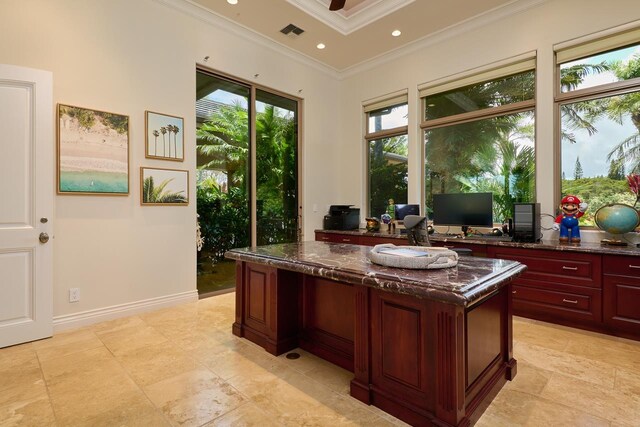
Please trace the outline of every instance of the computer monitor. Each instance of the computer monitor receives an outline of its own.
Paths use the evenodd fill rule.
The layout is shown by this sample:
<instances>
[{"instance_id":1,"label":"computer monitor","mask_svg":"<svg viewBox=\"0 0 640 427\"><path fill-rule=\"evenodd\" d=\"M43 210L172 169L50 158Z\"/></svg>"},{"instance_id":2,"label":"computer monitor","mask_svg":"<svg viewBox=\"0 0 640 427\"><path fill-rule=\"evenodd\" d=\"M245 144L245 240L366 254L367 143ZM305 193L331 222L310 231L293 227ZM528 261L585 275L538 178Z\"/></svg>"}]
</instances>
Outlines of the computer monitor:
<instances>
[{"instance_id":1,"label":"computer monitor","mask_svg":"<svg viewBox=\"0 0 640 427\"><path fill-rule=\"evenodd\" d=\"M405 216L410 215L420 215L420 208L418 204L395 204L395 218L400 221L404 220Z\"/></svg>"},{"instance_id":2,"label":"computer monitor","mask_svg":"<svg viewBox=\"0 0 640 427\"><path fill-rule=\"evenodd\" d=\"M493 206L492 193L457 193L455 194L433 194L433 225L461 226L466 235L466 231L470 226L483 227L493 227L493 217L492 210Z\"/></svg>"}]
</instances>

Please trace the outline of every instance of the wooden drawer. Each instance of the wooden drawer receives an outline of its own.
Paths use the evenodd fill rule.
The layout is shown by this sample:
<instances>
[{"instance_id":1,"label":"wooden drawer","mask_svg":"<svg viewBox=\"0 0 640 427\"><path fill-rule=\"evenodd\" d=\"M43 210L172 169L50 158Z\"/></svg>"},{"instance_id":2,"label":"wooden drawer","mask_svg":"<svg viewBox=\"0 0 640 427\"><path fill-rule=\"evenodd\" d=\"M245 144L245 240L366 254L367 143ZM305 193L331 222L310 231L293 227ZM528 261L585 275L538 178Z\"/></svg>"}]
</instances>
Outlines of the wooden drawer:
<instances>
[{"instance_id":1,"label":"wooden drawer","mask_svg":"<svg viewBox=\"0 0 640 427\"><path fill-rule=\"evenodd\" d=\"M602 292L597 289L572 286L563 286L550 284L545 288L529 286L514 282L512 293L514 314L549 321L564 320L569 322L584 323L597 323L602 321Z\"/></svg>"},{"instance_id":2,"label":"wooden drawer","mask_svg":"<svg viewBox=\"0 0 640 427\"><path fill-rule=\"evenodd\" d=\"M531 280L545 282L551 282L566 285L574 285L601 288L602 261L600 255L577 253L564 253L560 251L552 251L495 247L489 247L489 256L502 259L515 260L527 265L528 269L521 277Z\"/></svg>"},{"instance_id":3,"label":"wooden drawer","mask_svg":"<svg viewBox=\"0 0 640 427\"><path fill-rule=\"evenodd\" d=\"M316 232L316 241L323 241L339 243L359 244L359 236L355 235L344 234L336 233L328 233Z\"/></svg>"},{"instance_id":4,"label":"wooden drawer","mask_svg":"<svg viewBox=\"0 0 640 427\"><path fill-rule=\"evenodd\" d=\"M640 279L640 257L628 256L619 256L605 255L603 258L603 269L605 274L621 275L635 277Z\"/></svg>"}]
</instances>

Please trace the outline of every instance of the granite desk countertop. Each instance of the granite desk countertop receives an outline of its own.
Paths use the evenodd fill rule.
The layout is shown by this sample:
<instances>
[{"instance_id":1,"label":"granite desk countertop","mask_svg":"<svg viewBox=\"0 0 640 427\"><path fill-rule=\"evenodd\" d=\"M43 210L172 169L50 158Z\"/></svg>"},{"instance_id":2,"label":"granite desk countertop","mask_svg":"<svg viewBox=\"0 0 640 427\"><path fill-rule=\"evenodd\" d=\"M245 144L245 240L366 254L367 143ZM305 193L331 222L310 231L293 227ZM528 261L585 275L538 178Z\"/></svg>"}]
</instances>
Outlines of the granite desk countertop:
<instances>
[{"instance_id":1,"label":"granite desk countertop","mask_svg":"<svg viewBox=\"0 0 640 427\"><path fill-rule=\"evenodd\" d=\"M640 248L633 244L626 246L616 246L602 245L598 243L582 242L578 245L565 244L561 244L556 240L542 240L541 242L531 243L514 242L507 240L502 240L489 237L475 236L464 238L435 233L429 236L430 241L435 242L448 242L461 244L501 246L519 248L575 252L588 253L618 255L640 256ZM406 234L382 232L369 232L363 229L356 230L315 230L316 232L360 236L375 237L389 239L399 239L399 245L408 245L408 239Z\"/></svg>"},{"instance_id":2,"label":"granite desk countertop","mask_svg":"<svg viewBox=\"0 0 640 427\"><path fill-rule=\"evenodd\" d=\"M236 260L256 263L324 278L355 284L363 285L398 293L413 295L419 298L426 298L468 307L498 289L502 288L526 269L525 265L514 261L471 257L460 257L458 265L451 268L428 270L416 270L392 268L374 264L368 260L367 255L372 248L367 246L326 242L309 241L298 243L280 244L247 248L232 249L224 255L228 258Z\"/></svg>"}]
</instances>

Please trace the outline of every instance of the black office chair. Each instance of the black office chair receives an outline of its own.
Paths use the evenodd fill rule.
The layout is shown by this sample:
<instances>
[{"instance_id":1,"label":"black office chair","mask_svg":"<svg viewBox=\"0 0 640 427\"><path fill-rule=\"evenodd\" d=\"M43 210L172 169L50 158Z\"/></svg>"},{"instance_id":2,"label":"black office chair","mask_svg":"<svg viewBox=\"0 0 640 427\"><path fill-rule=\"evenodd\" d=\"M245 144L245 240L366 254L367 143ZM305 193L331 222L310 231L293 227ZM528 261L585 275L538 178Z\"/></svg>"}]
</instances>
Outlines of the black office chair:
<instances>
[{"instance_id":1,"label":"black office chair","mask_svg":"<svg viewBox=\"0 0 640 427\"><path fill-rule=\"evenodd\" d=\"M409 245L414 246L431 246L429 239L429 236L427 228L427 217L424 216L408 215L404 219L404 223L407 233ZM472 256L472 250L468 248L450 248L460 256Z\"/></svg>"},{"instance_id":2,"label":"black office chair","mask_svg":"<svg viewBox=\"0 0 640 427\"><path fill-rule=\"evenodd\" d=\"M404 217L404 225L407 231L408 240L410 245L415 246L431 246L427 229L427 216L408 215Z\"/></svg>"}]
</instances>

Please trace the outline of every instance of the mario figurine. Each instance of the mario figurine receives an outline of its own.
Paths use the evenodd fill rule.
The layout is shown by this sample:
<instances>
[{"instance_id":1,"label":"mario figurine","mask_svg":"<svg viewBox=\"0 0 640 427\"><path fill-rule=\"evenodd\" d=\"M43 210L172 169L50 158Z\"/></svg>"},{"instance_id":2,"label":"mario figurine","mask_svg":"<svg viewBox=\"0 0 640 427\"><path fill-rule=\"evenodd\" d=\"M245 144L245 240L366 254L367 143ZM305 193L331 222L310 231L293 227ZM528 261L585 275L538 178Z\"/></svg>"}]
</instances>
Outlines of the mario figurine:
<instances>
[{"instance_id":1,"label":"mario figurine","mask_svg":"<svg viewBox=\"0 0 640 427\"><path fill-rule=\"evenodd\" d=\"M566 195L561 201L560 208L562 212L561 214L557 216L553 225L553 230L560 230L559 243L580 243L579 223L578 219L584 215L584 213L588 207L588 204L580 201L578 197L571 195Z\"/></svg>"}]
</instances>

